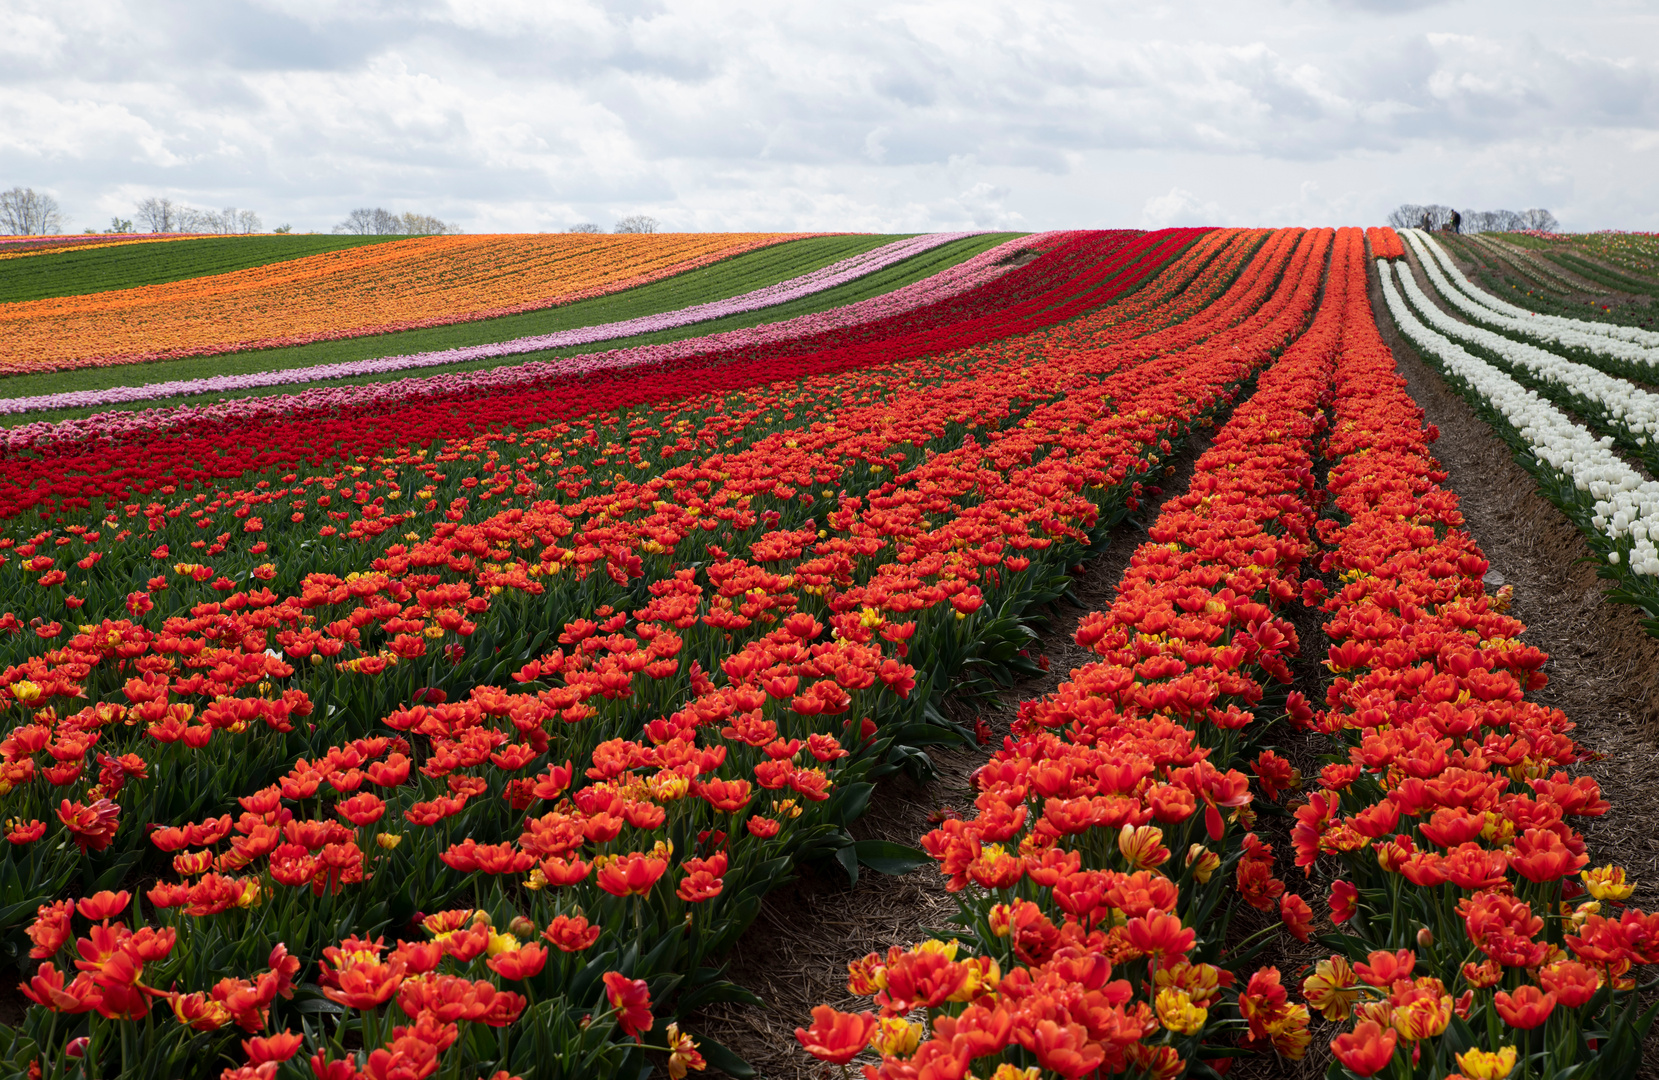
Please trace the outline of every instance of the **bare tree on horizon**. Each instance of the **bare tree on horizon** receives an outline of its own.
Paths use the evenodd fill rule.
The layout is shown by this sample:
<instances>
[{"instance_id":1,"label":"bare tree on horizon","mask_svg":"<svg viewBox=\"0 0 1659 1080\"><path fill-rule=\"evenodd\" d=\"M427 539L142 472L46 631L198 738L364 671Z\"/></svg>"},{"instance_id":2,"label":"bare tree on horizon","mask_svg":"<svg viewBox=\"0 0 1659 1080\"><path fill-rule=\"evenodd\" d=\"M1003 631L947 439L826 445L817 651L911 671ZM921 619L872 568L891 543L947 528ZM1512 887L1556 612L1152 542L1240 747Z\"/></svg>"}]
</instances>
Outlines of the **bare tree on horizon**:
<instances>
[{"instance_id":1,"label":"bare tree on horizon","mask_svg":"<svg viewBox=\"0 0 1659 1080\"><path fill-rule=\"evenodd\" d=\"M0 233L8 235L50 235L62 232L62 219L58 203L51 195L43 192L37 193L31 188L14 187L8 191L0 192Z\"/></svg>"},{"instance_id":2,"label":"bare tree on horizon","mask_svg":"<svg viewBox=\"0 0 1659 1080\"><path fill-rule=\"evenodd\" d=\"M136 217L152 233L167 233L175 231L178 217L176 208L170 198L150 197L136 204Z\"/></svg>"},{"instance_id":3,"label":"bare tree on horizon","mask_svg":"<svg viewBox=\"0 0 1659 1080\"><path fill-rule=\"evenodd\" d=\"M618 234L652 234L657 232L659 228L659 222L651 216L640 214L625 216L616 222L613 231Z\"/></svg>"},{"instance_id":4,"label":"bare tree on horizon","mask_svg":"<svg viewBox=\"0 0 1659 1080\"><path fill-rule=\"evenodd\" d=\"M365 235L453 235L462 232L458 225L447 223L432 215L410 212L399 215L379 207L353 209L345 220L333 228L334 233Z\"/></svg>"},{"instance_id":5,"label":"bare tree on horizon","mask_svg":"<svg viewBox=\"0 0 1659 1080\"><path fill-rule=\"evenodd\" d=\"M1507 232L1530 230L1550 232L1559 231L1559 222L1549 210L1538 208L1532 208L1518 213L1510 210L1479 211L1466 209L1459 214L1458 228L1462 233ZM1385 223L1397 228L1416 228L1425 226L1433 230L1442 229L1452 222L1456 212L1451 207L1435 204L1428 205L1402 204L1388 215Z\"/></svg>"}]
</instances>

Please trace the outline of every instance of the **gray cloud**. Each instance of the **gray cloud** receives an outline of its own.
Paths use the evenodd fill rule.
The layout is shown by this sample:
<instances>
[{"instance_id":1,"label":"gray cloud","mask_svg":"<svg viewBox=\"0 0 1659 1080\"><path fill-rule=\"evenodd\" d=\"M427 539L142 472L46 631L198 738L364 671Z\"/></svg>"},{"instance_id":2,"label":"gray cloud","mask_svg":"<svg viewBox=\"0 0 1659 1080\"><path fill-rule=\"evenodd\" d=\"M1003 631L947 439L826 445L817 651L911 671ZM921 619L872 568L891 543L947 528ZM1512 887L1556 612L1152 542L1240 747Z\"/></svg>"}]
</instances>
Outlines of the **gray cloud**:
<instances>
[{"instance_id":1,"label":"gray cloud","mask_svg":"<svg viewBox=\"0 0 1659 1080\"><path fill-rule=\"evenodd\" d=\"M235 0L9 0L9 40L0 44L0 182L54 190L75 223L98 225L146 193L255 207L268 221L325 229L352 206L375 202L457 218L469 229L540 229L643 210L678 228L918 228L1152 223L1377 220L1393 202L1433 200L1469 205L1551 204L1571 226L1659 226L1641 182L1659 153L1659 29L1638 4L1594 0L1567 13L1537 0L1406 3L1363 0L1262 0L1168 4L1025 2L771 4L758 0L569 0L553 6L534 0Z\"/></svg>"}]
</instances>

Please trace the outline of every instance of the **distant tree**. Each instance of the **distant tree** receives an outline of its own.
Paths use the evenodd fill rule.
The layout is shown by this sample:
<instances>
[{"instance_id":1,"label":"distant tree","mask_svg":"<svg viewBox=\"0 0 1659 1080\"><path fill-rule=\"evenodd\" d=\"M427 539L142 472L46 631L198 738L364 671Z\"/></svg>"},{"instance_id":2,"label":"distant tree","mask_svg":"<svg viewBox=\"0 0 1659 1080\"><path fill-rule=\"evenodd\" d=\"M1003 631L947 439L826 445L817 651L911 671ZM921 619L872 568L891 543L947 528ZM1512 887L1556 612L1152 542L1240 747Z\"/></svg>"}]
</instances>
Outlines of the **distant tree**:
<instances>
[{"instance_id":1,"label":"distant tree","mask_svg":"<svg viewBox=\"0 0 1659 1080\"><path fill-rule=\"evenodd\" d=\"M193 220L193 226L187 230L224 235L251 234L263 230L258 214L250 210L240 210L234 207L226 207L219 211L195 211L181 207L180 218Z\"/></svg>"},{"instance_id":2,"label":"distant tree","mask_svg":"<svg viewBox=\"0 0 1659 1080\"><path fill-rule=\"evenodd\" d=\"M1439 230L1451 225L1456 217L1459 231L1466 234L1488 232L1508 232L1532 229L1543 231L1558 231L1559 225L1549 210L1531 209L1518 213L1508 210L1479 211L1470 209L1455 211L1450 207L1434 204L1429 205L1403 204L1388 215L1387 224L1397 228L1425 228Z\"/></svg>"},{"instance_id":3,"label":"distant tree","mask_svg":"<svg viewBox=\"0 0 1659 1080\"><path fill-rule=\"evenodd\" d=\"M594 234L601 233L603 230L596 223L580 223L570 226L566 231L567 233L578 234Z\"/></svg>"},{"instance_id":4,"label":"distant tree","mask_svg":"<svg viewBox=\"0 0 1659 1080\"><path fill-rule=\"evenodd\" d=\"M334 233L366 235L435 235L456 234L460 232L459 226L447 223L432 215L410 212L399 215L382 208L358 208L350 212L345 221L334 227Z\"/></svg>"},{"instance_id":5,"label":"distant tree","mask_svg":"<svg viewBox=\"0 0 1659 1080\"><path fill-rule=\"evenodd\" d=\"M1507 232L1516 231L1524 227L1521 223L1521 216L1513 211L1500 209L1492 211L1463 210L1460 230L1467 234L1490 232Z\"/></svg>"},{"instance_id":6,"label":"distant tree","mask_svg":"<svg viewBox=\"0 0 1659 1080\"><path fill-rule=\"evenodd\" d=\"M459 226L445 222L433 215L405 211L400 220L400 232L406 235L452 235L461 233Z\"/></svg>"},{"instance_id":7,"label":"distant tree","mask_svg":"<svg viewBox=\"0 0 1659 1080\"><path fill-rule=\"evenodd\" d=\"M1530 208L1521 212L1519 216L1522 223L1520 228L1545 232L1560 232L1560 225L1557 219L1549 210L1541 208Z\"/></svg>"},{"instance_id":8,"label":"distant tree","mask_svg":"<svg viewBox=\"0 0 1659 1080\"><path fill-rule=\"evenodd\" d=\"M170 198L149 197L136 205L136 218L153 233L167 233L175 231L177 224L177 214Z\"/></svg>"},{"instance_id":9,"label":"distant tree","mask_svg":"<svg viewBox=\"0 0 1659 1080\"><path fill-rule=\"evenodd\" d=\"M651 234L658 232L659 224L656 219L647 215L635 214L622 218L616 222L613 231L618 234Z\"/></svg>"},{"instance_id":10,"label":"distant tree","mask_svg":"<svg viewBox=\"0 0 1659 1080\"><path fill-rule=\"evenodd\" d=\"M1388 215L1387 224L1396 228L1419 228L1440 229L1450 223L1454 211L1451 207L1434 204L1425 206L1413 204L1403 204Z\"/></svg>"},{"instance_id":11,"label":"distant tree","mask_svg":"<svg viewBox=\"0 0 1659 1080\"><path fill-rule=\"evenodd\" d=\"M135 232L134 228L133 221L129 219L122 219L117 216L112 216L110 229L105 230L106 233L117 234L129 234Z\"/></svg>"},{"instance_id":12,"label":"distant tree","mask_svg":"<svg viewBox=\"0 0 1659 1080\"><path fill-rule=\"evenodd\" d=\"M291 224L285 223L276 227L271 231L275 234L290 234L292 230Z\"/></svg>"},{"instance_id":13,"label":"distant tree","mask_svg":"<svg viewBox=\"0 0 1659 1080\"><path fill-rule=\"evenodd\" d=\"M58 203L50 194L34 192L32 188L15 187L8 191L0 192L0 235L46 235L62 232L62 220Z\"/></svg>"},{"instance_id":14,"label":"distant tree","mask_svg":"<svg viewBox=\"0 0 1659 1080\"><path fill-rule=\"evenodd\" d=\"M359 208L351 211L344 222L336 225L333 230L335 233L348 234L369 235L374 233L375 211L369 208Z\"/></svg>"}]
</instances>

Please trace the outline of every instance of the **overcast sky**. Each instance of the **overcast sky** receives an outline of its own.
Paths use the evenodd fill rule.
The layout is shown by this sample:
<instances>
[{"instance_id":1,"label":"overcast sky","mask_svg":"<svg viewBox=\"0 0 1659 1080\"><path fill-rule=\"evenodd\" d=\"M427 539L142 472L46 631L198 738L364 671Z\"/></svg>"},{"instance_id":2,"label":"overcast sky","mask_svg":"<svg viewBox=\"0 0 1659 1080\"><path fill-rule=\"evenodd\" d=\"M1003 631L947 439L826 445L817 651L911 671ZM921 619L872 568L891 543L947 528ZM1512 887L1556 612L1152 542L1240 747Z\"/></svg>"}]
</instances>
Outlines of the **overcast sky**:
<instances>
[{"instance_id":1,"label":"overcast sky","mask_svg":"<svg viewBox=\"0 0 1659 1080\"><path fill-rule=\"evenodd\" d=\"M57 196L71 230L104 226L152 193L204 208L250 207L270 226L326 231L357 205L433 213L471 232L550 230L648 212L670 229L915 231L976 227L1376 224L1398 202L1441 202L1472 209L1550 207L1568 230L1659 227L1659 2L1632 0L1227 0L1218 3L743 0L0 0L0 187L30 186Z\"/></svg>"}]
</instances>

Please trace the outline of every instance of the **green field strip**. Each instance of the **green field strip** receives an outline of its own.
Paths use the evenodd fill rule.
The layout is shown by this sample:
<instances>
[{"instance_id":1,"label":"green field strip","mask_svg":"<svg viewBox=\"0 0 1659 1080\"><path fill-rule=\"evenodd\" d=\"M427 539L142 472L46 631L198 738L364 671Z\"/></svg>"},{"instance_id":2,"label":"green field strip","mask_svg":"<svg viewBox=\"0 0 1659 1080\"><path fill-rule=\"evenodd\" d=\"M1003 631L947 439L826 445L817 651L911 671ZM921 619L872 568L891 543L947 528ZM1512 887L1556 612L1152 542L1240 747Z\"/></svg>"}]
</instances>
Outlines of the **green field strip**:
<instances>
[{"instance_id":1,"label":"green field strip","mask_svg":"<svg viewBox=\"0 0 1659 1080\"><path fill-rule=\"evenodd\" d=\"M324 348L351 349L367 342L408 335L433 335L570 311L588 304L619 303L626 298L661 289L659 304L540 329L396 349L396 354L485 343L656 313L739 294L807 272L900 237L896 236L812 238L777 246L782 248L833 241L863 241L811 264L801 263L770 281L756 280L717 294L693 293L688 286L676 299L666 287L765 253L765 249L652 285L575 305L496 320L299 347L150 364L12 377L0 381L0 396L7 397L127 385L120 375L133 368L170 370L167 375L131 381L132 386L152 381L267 370L392 355L384 350L317 355L308 351ZM234 398L291 394L315 387L371 384L484 369L681 340L787 320L880 296L931 276L1021 234L995 233L954 241L835 288L785 304L669 330L585 345L384 374L95 407L44 411L0 417L0 428L83 417L93 413L204 404ZM281 365L270 362L277 354L307 352L305 358ZM174 365L195 365L185 371ZM231 362L255 361L231 367Z\"/></svg>"},{"instance_id":2,"label":"green field strip","mask_svg":"<svg viewBox=\"0 0 1659 1080\"><path fill-rule=\"evenodd\" d=\"M84 295L228 273L365 245L407 239L399 236L357 235L256 235L131 242L88 250L72 249L0 260L0 304Z\"/></svg>"}]
</instances>

